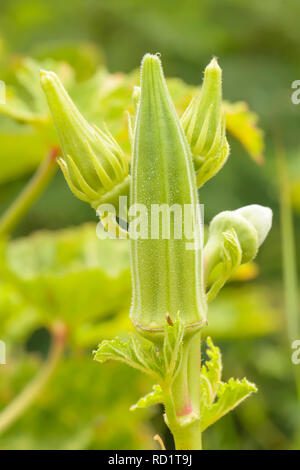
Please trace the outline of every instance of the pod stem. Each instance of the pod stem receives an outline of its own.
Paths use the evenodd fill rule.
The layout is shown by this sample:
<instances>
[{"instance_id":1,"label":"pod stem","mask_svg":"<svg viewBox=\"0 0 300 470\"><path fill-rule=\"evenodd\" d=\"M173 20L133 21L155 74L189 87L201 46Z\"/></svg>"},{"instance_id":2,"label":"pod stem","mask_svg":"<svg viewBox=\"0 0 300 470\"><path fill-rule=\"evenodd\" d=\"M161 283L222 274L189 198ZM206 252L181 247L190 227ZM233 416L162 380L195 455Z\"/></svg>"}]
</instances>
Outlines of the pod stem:
<instances>
[{"instance_id":1,"label":"pod stem","mask_svg":"<svg viewBox=\"0 0 300 470\"><path fill-rule=\"evenodd\" d=\"M59 151L55 146L49 150L47 157L42 162L36 172L27 185L17 198L0 219L0 237L8 236L15 228L20 221L35 202L47 186L57 169L56 160Z\"/></svg>"},{"instance_id":2,"label":"pod stem","mask_svg":"<svg viewBox=\"0 0 300 470\"><path fill-rule=\"evenodd\" d=\"M190 424L186 426L182 426L177 429L173 434L176 450L202 450L202 436L199 421L195 421Z\"/></svg>"},{"instance_id":3,"label":"pod stem","mask_svg":"<svg viewBox=\"0 0 300 470\"><path fill-rule=\"evenodd\" d=\"M200 380L201 358L201 339L200 332L198 332L190 338L186 339L183 345L183 359L179 370L171 386L169 396L165 403L166 419L174 438L175 444L177 450L198 450L202 449L202 440L200 424Z\"/></svg>"}]
</instances>

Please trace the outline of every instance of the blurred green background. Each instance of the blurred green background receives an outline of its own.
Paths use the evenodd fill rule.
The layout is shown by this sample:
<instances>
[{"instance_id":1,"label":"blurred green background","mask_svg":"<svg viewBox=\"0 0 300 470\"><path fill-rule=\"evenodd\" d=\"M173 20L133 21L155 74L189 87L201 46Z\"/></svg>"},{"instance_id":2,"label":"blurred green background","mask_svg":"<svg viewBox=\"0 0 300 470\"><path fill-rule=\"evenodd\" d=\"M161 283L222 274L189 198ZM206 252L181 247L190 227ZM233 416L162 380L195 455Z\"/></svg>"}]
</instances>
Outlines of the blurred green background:
<instances>
[{"instance_id":1,"label":"blurred green background","mask_svg":"<svg viewBox=\"0 0 300 470\"><path fill-rule=\"evenodd\" d=\"M166 77L178 77L188 85L197 86L202 82L204 66L216 55L223 70L224 99L231 102L245 101L259 117L259 126L265 134L264 165L258 164L238 141L229 136L231 155L224 169L201 190L200 197L205 206L205 223L220 211L255 203L271 206L274 212L274 226L256 261L257 266L252 266L229 284L212 304L209 314L209 332L223 353L224 378L245 376L258 385L259 392L204 434L204 447L208 449L300 449L299 420L300 416L295 377L300 366L292 366L290 340L287 331L279 209L280 194L275 156L279 146L284 149L289 175L288 195L291 199L295 228L296 249L300 252L300 150L299 125L300 107L291 103L292 81L299 79L300 47L299 23L300 3L296 0L272 0L247 2L240 0L166 0L162 1L122 0L2 0L0 22L0 77L7 85L9 112L2 109L0 120L0 209L3 213L25 185L55 139L49 121L38 118L46 109L38 85L38 63L54 68L60 67L74 99L88 118L100 125L105 119L126 149L127 139L123 110L131 106L130 95L138 79L136 70L145 52L161 52ZM0 336L7 344L7 365L0 367L0 413L34 376L42 366L48 351L53 321L63 321L68 330L65 350L55 372L37 399L12 426L0 435L0 448L5 449L143 449L157 446L152 437L157 432L172 446L171 439L164 425L159 408L130 412L128 407L150 388L149 380L120 364L99 365L92 361L92 351L101 339L125 335L130 326L127 318L130 301L130 278L126 243L98 241L95 234L96 215L88 205L75 198L58 171L47 189L15 230L13 238L3 250L0 275ZM172 81L172 90L180 109L192 89L180 82ZM299 309L291 315L299 317ZM37 62L27 62L29 56Z\"/></svg>"}]
</instances>

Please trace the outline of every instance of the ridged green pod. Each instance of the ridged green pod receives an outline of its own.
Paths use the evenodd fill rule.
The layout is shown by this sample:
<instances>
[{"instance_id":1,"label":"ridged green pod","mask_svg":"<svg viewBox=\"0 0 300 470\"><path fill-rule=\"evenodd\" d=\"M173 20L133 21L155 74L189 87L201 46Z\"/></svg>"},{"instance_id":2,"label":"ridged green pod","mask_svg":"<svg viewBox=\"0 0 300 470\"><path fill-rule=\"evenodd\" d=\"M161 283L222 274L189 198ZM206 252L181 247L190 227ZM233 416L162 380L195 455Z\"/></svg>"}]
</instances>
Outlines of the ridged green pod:
<instances>
[{"instance_id":1,"label":"ridged green pod","mask_svg":"<svg viewBox=\"0 0 300 470\"><path fill-rule=\"evenodd\" d=\"M147 54L143 60L141 70L141 92L134 135L134 144L131 177L131 206L146 208L149 222L144 233L145 238L132 237L132 222L130 222L130 238L133 285L133 297L131 311L131 318L136 328L143 334L152 339L160 335L166 324L166 316L174 320L178 314L188 331L197 330L206 320L206 303L203 280L202 251L202 230L195 177L191 154L180 122L169 94L163 74L160 59L155 55ZM165 239L161 229L156 239L151 236L156 219L148 216L163 204L167 211L173 207L183 214L186 207L187 216L177 220L177 226L171 223L169 237ZM195 232L191 241L184 231L187 223L192 223ZM181 230L182 236L177 238Z\"/></svg>"}]
</instances>

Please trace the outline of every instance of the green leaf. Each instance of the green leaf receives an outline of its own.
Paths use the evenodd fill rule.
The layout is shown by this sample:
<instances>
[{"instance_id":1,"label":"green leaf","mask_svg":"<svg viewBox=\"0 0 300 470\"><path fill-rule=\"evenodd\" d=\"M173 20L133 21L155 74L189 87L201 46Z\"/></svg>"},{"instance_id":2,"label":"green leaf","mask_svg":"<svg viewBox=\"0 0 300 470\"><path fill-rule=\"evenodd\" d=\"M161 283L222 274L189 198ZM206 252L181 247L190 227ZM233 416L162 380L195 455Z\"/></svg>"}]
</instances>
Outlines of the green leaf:
<instances>
[{"instance_id":1,"label":"green leaf","mask_svg":"<svg viewBox=\"0 0 300 470\"><path fill-rule=\"evenodd\" d=\"M4 282L0 282L0 316L1 320L0 325L0 339L1 339L7 342L15 341L19 343L25 338L36 328L41 325L40 324L38 312L31 306L27 303L14 286Z\"/></svg>"},{"instance_id":2,"label":"green leaf","mask_svg":"<svg viewBox=\"0 0 300 470\"><path fill-rule=\"evenodd\" d=\"M144 373L156 378L160 382L167 380L171 381L176 374L182 358L182 344L184 327L181 321L177 319L172 326L166 326L164 340L162 346L157 346L149 341L142 338L138 338L132 335L126 343L118 338L102 341L95 352L94 359L101 363L111 360L121 361L134 368L138 369Z\"/></svg>"},{"instance_id":3,"label":"green leaf","mask_svg":"<svg viewBox=\"0 0 300 470\"><path fill-rule=\"evenodd\" d=\"M201 428L202 432L237 406L252 393L257 391L256 386L252 383L248 382L246 378L241 380L230 378L227 384L221 381L222 365L221 354L219 348L215 347L211 339L208 337L207 342L209 349L207 352L209 359L202 367L201 372Z\"/></svg>"},{"instance_id":4,"label":"green leaf","mask_svg":"<svg viewBox=\"0 0 300 470\"><path fill-rule=\"evenodd\" d=\"M130 413L129 408L139 395L141 388L145 389L149 381L147 377L143 377L137 370L125 368L120 363L112 367L103 367L100 373L95 373L96 364L91 359L89 351L68 348L68 353L64 356L51 380L33 406L1 436L0 449L74 449L149 449L153 448L153 428L145 419L144 413ZM21 344L18 342L10 344L15 353L9 355L9 365L0 368L1 372L0 389L0 411L39 373L43 359L36 350L33 354L22 352Z\"/></svg>"},{"instance_id":5,"label":"green leaf","mask_svg":"<svg viewBox=\"0 0 300 470\"><path fill-rule=\"evenodd\" d=\"M161 378L163 371L163 366L158 353L154 345L144 340L139 340L132 335L126 343L118 338L111 340L105 340L100 343L97 350L94 354L94 359L102 364L108 360L114 360L123 362L130 366L139 370L144 373L156 378Z\"/></svg>"},{"instance_id":6,"label":"green leaf","mask_svg":"<svg viewBox=\"0 0 300 470\"><path fill-rule=\"evenodd\" d=\"M30 58L25 57L18 62L13 71L15 76L16 88L8 87L7 94L7 99L5 104L0 105L0 113L8 116L18 121L33 124L39 124L43 123L50 127L52 126L49 119L49 112L45 98L41 91L39 74L41 68L50 68L58 73L65 83L70 84L74 81L74 73L71 67L64 63L50 60L39 63Z\"/></svg>"},{"instance_id":7,"label":"green leaf","mask_svg":"<svg viewBox=\"0 0 300 470\"><path fill-rule=\"evenodd\" d=\"M11 181L16 180L24 175L30 174L40 163L47 153L49 149L48 145L44 138L28 125L14 123L6 118L0 116L0 139L1 143L0 150L0 159L1 163L0 182L2 184ZM1 195L3 201L6 194ZM8 192L5 187L5 192Z\"/></svg>"},{"instance_id":8,"label":"green leaf","mask_svg":"<svg viewBox=\"0 0 300 470\"><path fill-rule=\"evenodd\" d=\"M152 405L158 404L163 402L163 394L160 385L156 384L154 385L153 386L153 391L144 396L138 400L138 402L131 406L130 409L132 411L136 410L138 408L145 408Z\"/></svg>"},{"instance_id":9,"label":"green leaf","mask_svg":"<svg viewBox=\"0 0 300 470\"><path fill-rule=\"evenodd\" d=\"M15 240L8 243L5 251L5 255L0 257L0 275L8 283L12 284L30 305L34 306L38 310L42 323L49 324L56 316L68 324L71 333L76 330L76 341L80 343L80 328L84 335L87 328L92 329L107 317L112 319L118 315L123 315L130 304L131 289L129 263L128 242L120 240L99 240L96 236L96 224L86 224L81 227L53 232L46 231L35 233L28 237ZM95 345L95 337L91 335L91 341L85 336L84 346ZM97 341L104 336L98 333Z\"/></svg>"},{"instance_id":10,"label":"green leaf","mask_svg":"<svg viewBox=\"0 0 300 470\"><path fill-rule=\"evenodd\" d=\"M222 359L220 349L214 345L210 337L207 337L206 341L209 348L208 348L206 352L209 358L209 360L202 366L201 371L201 380L203 387L206 387L208 391L207 398L209 404L213 403L218 389L218 386L222 376Z\"/></svg>"},{"instance_id":11,"label":"green leaf","mask_svg":"<svg viewBox=\"0 0 300 470\"><path fill-rule=\"evenodd\" d=\"M212 405L202 409L201 416L201 430L203 431L236 407L254 392L258 392L255 384L251 383L245 378L241 380L231 378L227 383L220 382L217 393L217 401Z\"/></svg>"}]
</instances>

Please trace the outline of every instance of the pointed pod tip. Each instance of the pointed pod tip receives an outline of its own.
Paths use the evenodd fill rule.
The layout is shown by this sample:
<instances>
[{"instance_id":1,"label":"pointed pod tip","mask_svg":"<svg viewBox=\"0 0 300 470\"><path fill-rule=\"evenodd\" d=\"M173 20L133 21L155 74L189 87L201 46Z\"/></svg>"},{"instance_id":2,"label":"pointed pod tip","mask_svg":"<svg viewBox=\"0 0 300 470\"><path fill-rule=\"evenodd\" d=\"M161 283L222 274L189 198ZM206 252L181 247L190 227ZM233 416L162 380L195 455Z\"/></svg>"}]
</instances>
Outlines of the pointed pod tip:
<instances>
[{"instance_id":1,"label":"pointed pod tip","mask_svg":"<svg viewBox=\"0 0 300 470\"><path fill-rule=\"evenodd\" d=\"M217 58L214 56L211 60L207 67L208 68L212 69L216 69L221 70L220 66L219 66Z\"/></svg>"},{"instance_id":2,"label":"pointed pod tip","mask_svg":"<svg viewBox=\"0 0 300 470\"><path fill-rule=\"evenodd\" d=\"M147 53L143 57L141 65L141 95L143 95L142 89L143 90L147 89L148 91L154 87L154 83L158 83L162 81L164 76L161 61L159 55Z\"/></svg>"},{"instance_id":3,"label":"pointed pod tip","mask_svg":"<svg viewBox=\"0 0 300 470\"><path fill-rule=\"evenodd\" d=\"M161 62L160 57L160 53L153 54L149 53L146 53L143 58L142 61L142 65L147 64L153 64L157 63L160 64Z\"/></svg>"},{"instance_id":4,"label":"pointed pod tip","mask_svg":"<svg viewBox=\"0 0 300 470\"><path fill-rule=\"evenodd\" d=\"M58 79L57 75L53 72L44 70L45 69L41 69L40 72L40 82L42 86L42 87L46 86L50 84L58 81Z\"/></svg>"},{"instance_id":5,"label":"pointed pod tip","mask_svg":"<svg viewBox=\"0 0 300 470\"><path fill-rule=\"evenodd\" d=\"M40 76L41 80L45 80L53 78L57 75L53 72L42 69L40 69Z\"/></svg>"},{"instance_id":6,"label":"pointed pod tip","mask_svg":"<svg viewBox=\"0 0 300 470\"><path fill-rule=\"evenodd\" d=\"M215 57L213 57L209 64L207 66L205 70L205 75L207 75L207 74L211 75L213 74L214 76L221 77L222 73L222 70L218 63L217 58Z\"/></svg>"},{"instance_id":7,"label":"pointed pod tip","mask_svg":"<svg viewBox=\"0 0 300 470\"><path fill-rule=\"evenodd\" d=\"M161 63L160 56L157 54L152 54L148 53L146 54L145 54L142 60L141 67L142 72L146 70L161 70Z\"/></svg>"}]
</instances>

